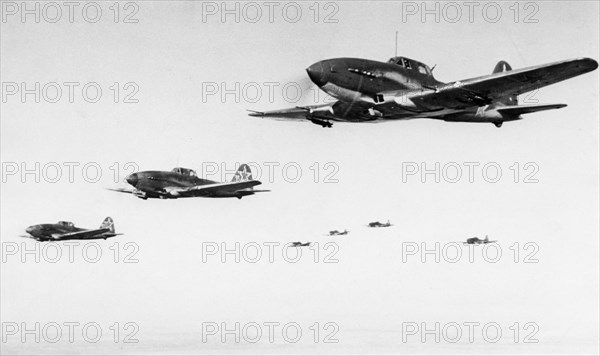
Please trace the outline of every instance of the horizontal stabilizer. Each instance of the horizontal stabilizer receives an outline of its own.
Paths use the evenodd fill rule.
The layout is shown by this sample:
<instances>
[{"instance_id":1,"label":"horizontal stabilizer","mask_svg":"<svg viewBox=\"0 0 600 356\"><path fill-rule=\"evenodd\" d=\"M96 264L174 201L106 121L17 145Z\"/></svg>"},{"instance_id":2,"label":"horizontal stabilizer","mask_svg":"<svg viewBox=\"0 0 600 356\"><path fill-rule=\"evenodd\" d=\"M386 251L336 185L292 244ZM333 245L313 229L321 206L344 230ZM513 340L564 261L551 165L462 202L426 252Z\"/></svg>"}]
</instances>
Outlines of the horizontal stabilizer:
<instances>
[{"instance_id":1,"label":"horizontal stabilizer","mask_svg":"<svg viewBox=\"0 0 600 356\"><path fill-rule=\"evenodd\" d=\"M526 114L541 111L553 109L557 109L562 108L568 106L565 104L540 104L536 105L520 105L501 107L495 109L504 116L518 116L522 114Z\"/></svg>"}]
</instances>

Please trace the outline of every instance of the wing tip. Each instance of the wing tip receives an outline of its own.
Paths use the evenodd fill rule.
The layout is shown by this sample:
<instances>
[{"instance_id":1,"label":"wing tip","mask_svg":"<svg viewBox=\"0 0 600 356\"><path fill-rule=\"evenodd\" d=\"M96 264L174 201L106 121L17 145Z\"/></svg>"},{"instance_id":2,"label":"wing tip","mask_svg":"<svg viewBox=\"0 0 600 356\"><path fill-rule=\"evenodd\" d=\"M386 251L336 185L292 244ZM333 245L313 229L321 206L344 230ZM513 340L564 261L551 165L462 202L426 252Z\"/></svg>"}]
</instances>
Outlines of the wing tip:
<instances>
[{"instance_id":1,"label":"wing tip","mask_svg":"<svg viewBox=\"0 0 600 356\"><path fill-rule=\"evenodd\" d=\"M560 109L568 106L568 105L563 103L559 103L557 104L542 104L536 105L536 106L549 109Z\"/></svg>"},{"instance_id":2,"label":"wing tip","mask_svg":"<svg viewBox=\"0 0 600 356\"><path fill-rule=\"evenodd\" d=\"M265 116L265 112L258 111L252 110L247 109L248 113L249 111L248 116L257 117L261 117Z\"/></svg>"},{"instance_id":3,"label":"wing tip","mask_svg":"<svg viewBox=\"0 0 600 356\"><path fill-rule=\"evenodd\" d=\"M132 194L133 192L134 191L124 188L105 188L106 190L118 192Z\"/></svg>"},{"instance_id":4,"label":"wing tip","mask_svg":"<svg viewBox=\"0 0 600 356\"><path fill-rule=\"evenodd\" d=\"M574 61L581 63L582 69L582 73L585 73L590 72L597 69L598 67L598 62L595 60L591 58L585 57L580 57L582 58L578 58Z\"/></svg>"},{"instance_id":5,"label":"wing tip","mask_svg":"<svg viewBox=\"0 0 600 356\"><path fill-rule=\"evenodd\" d=\"M580 68L582 74L585 73L590 72L598 68L598 62L595 60L591 58L587 57L579 57L572 60L570 61L577 64L577 68Z\"/></svg>"}]
</instances>

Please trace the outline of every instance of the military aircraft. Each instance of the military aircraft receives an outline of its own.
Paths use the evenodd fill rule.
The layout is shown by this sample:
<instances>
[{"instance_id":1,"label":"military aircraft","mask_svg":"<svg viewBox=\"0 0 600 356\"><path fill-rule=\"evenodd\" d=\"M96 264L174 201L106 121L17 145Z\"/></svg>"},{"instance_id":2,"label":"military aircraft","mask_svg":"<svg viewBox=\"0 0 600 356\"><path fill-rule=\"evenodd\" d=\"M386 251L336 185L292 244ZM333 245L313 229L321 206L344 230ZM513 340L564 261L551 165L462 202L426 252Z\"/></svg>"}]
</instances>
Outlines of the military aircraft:
<instances>
[{"instance_id":1,"label":"military aircraft","mask_svg":"<svg viewBox=\"0 0 600 356\"><path fill-rule=\"evenodd\" d=\"M120 233L115 233L114 223L111 217L107 217L98 229L85 229L76 227L72 222L64 221L60 221L55 224L41 224L29 226L25 231L31 236L24 236L36 239L38 241L52 241L75 240L107 239L119 235L123 235Z\"/></svg>"},{"instance_id":2,"label":"military aircraft","mask_svg":"<svg viewBox=\"0 0 600 356\"><path fill-rule=\"evenodd\" d=\"M409 58L396 56L385 62L355 58L336 58L317 62L306 69L309 77L318 87L339 101L326 104L271 111L253 111L248 115L286 120L309 121L323 127L332 127L332 122L375 122L424 118L436 119L452 122L479 122L491 123L500 128L504 122L523 119L521 115L545 110L563 108L567 104L533 104L519 105L517 96L521 94L595 70L599 65L594 59L580 58L562 61L515 70L505 61L498 62L491 74L447 83L436 80L432 73L433 69L421 62Z\"/></svg>"},{"instance_id":3,"label":"military aircraft","mask_svg":"<svg viewBox=\"0 0 600 356\"><path fill-rule=\"evenodd\" d=\"M388 219L387 223L381 223L378 221L374 222L370 222L368 225L368 227L388 227L392 226L392 225Z\"/></svg>"},{"instance_id":4,"label":"military aircraft","mask_svg":"<svg viewBox=\"0 0 600 356\"><path fill-rule=\"evenodd\" d=\"M335 236L346 235L350 232L346 230L339 232L341 231L335 230L331 230L333 231L329 231L329 236Z\"/></svg>"},{"instance_id":5,"label":"military aircraft","mask_svg":"<svg viewBox=\"0 0 600 356\"><path fill-rule=\"evenodd\" d=\"M303 247L310 246L311 243L309 242L305 243L297 242L293 242L291 246L294 247Z\"/></svg>"},{"instance_id":6,"label":"military aircraft","mask_svg":"<svg viewBox=\"0 0 600 356\"><path fill-rule=\"evenodd\" d=\"M490 241L487 235L486 236L484 240L480 239L477 237L468 238L463 244L482 244L495 243L498 241L496 240Z\"/></svg>"},{"instance_id":7,"label":"military aircraft","mask_svg":"<svg viewBox=\"0 0 600 356\"><path fill-rule=\"evenodd\" d=\"M136 189L129 189L121 188L108 190L132 194L144 200L150 198L171 199L193 197L203 197L218 198L235 197L239 199L245 196L254 194L258 192L268 192L268 190L254 190L253 187L262 184L260 181L253 180L251 171L248 165L242 163L236 172L231 182L222 183L200 178L196 174L196 172L190 169L178 167L169 172L165 171L146 171L133 173L125 178L126 182Z\"/></svg>"}]
</instances>

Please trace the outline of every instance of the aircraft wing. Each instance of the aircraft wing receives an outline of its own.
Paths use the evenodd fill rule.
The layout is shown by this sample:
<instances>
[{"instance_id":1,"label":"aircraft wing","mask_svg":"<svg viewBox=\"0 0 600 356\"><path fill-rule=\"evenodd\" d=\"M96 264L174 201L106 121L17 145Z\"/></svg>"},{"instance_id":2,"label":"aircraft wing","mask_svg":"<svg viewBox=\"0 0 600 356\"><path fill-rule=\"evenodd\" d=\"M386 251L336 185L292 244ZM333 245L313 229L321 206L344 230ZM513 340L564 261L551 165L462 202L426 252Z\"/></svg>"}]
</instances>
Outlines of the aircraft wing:
<instances>
[{"instance_id":1,"label":"aircraft wing","mask_svg":"<svg viewBox=\"0 0 600 356\"><path fill-rule=\"evenodd\" d=\"M487 105L498 99L513 95L518 95L549 85L562 81L598 68L598 62L588 58L574 59L509 71L495 73L490 75L447 83L437 88L431 88L415 95L409 95L409 99L418 105L423 104L429 106L456 109L461 109L466 107Z\"/></svg>"},{"instance_id":2,"label":"aircraft wing","mask_svg":"<svg viewBox=\"0 0 600 356\"><path fill-rule=\"evenodd\" d=\"M184 188L177 188L165 189L168 193L174 196L188 197L201 196L208 196L220 193L231 193L256 186L262 184L260 181L252 180L244 181L210 184Z\"/></svg>"},{"instance_id":3,"label":"aircraft wing","mask_svg":"<svg viewBox=\"0 0 600 356\"><path fill-rule=\"evenodd\" d=\"M524 105L508 106L496 108L497 111L508 116L517 116L523 114L531 113L539 111L562 108L568 106L565 104L544 104L542 105Z\"/></svg>"},{"instance_id":4,"label":"aircraft wing","mask_svg":"<svg viewBox=\"0 0 600 356\"><path fill-rule=\"evenodd\" d=\"M85 239L97 237L100 234L111 231L107 228L100 228L102 229L87 230L79 231L63 234L51 234L52 237L58 240L65 239Z\"/></svg>"},{"instance_id":5,"label":"aircraft wing","mask_svg":"<svg viewBox=\"0 0 600 356\"><path fill-rule=\"evenodd\" d=\"M134 192L135 191L131 189L121 188L105 188L108 190L119 192L133 194Z\"/></svg>"},{"instance_id":6,"label":"aircraft wing","mask_svg":"<svg viewBox=\"0 0 600 356\"><path fill-rule=\"evenodd\" d=\"M331 123L327 121L349 122L375 122L380 117L369 115L367 112L370 106L364 106L359 102L348 103L340 101L335 102L335 103L284 109L264 112L256 111L251 111L250 116L270 118L283 121L302 121L307 120L319 125L326 127L331 127Z\"/></svg>"},{"instance_id":7,"label":"aircraft wing","mask_svg":"<svg viewBox=\"0 0 600 356\"><path fill-rule=\"evenodd\" d=\"M319 113L318 116L323 116L322 118L334 119L333 115L330 111L331 104L326 104L322 105L318 105L301 107L297 107L285 109L269 111L263 111L265 112L249 110L250 112L249 116L260 117L264 117L276 119L282 119L282 121L293 120L302 121L307 120L307 115L314 113Z\"/></svg>"}]
</instances>

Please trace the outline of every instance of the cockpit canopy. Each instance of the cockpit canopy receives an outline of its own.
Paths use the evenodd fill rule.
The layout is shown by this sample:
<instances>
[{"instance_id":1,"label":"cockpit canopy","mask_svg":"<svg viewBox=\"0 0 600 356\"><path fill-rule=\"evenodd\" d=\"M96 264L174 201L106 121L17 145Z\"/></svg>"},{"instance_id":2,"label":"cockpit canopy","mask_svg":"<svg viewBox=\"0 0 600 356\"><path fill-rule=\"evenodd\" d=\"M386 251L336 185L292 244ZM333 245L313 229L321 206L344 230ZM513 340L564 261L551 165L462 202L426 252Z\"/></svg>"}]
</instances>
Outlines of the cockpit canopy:
<instances>
[{"instance_id":1,"label":"cockpit canopy","mask_svg":"<svg viewBox=\"0 0 600 356\"><path fill-rule=\"evenodd\" d=\"M74 224L72 222L64 221L60 221L59 220L58 225L69 227L74 227Z\"/></svg>"},{"instance_id":2,"label":"cockpit canopy","mask_svg":"<svg viewBox=\"0 0 600 356\"><path fill-rule=\"evenodd\" d=\"M415 70L424 75L432 76L431 70L426 64L404 57L392 57L387 62L391 64L395 64L407 69L411 70Z\"/></svg>"},{"instance_id":3,"label":"cockpit canopy","mask_svg":"<svg viewBox=\"0 0 600 356\"><path fill-rule=\"evenodd\" d=\"M173 169L172 172L177 173L183 175L196 177L197 175L195 171L194 170L180 167L177 167Z\"/></svg>"}]
</instances>

